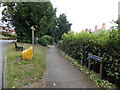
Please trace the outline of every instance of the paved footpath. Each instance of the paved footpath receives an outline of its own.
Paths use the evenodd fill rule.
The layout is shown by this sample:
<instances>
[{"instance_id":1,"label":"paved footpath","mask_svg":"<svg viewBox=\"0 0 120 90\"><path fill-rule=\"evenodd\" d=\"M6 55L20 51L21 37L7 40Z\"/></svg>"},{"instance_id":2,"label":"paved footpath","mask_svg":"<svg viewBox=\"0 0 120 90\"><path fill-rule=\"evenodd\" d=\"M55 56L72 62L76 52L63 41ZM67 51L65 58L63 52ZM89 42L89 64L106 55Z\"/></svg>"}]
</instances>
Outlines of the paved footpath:
<instances>
[{"instance_id":1,"label":"paved footpath","mask_svg":"<svg viewBox=\"0 0 120 90\"><path fill-rule=\"evenodd\" d=\"M57 47L52 46L50 47L49 48L47 52L46 61L47 66L44 79L46 83L45 84L46 87L49 88L97 88L93 83L93 82L89 80L87 76L85 75L79 70L74 66L60 54L56 48Z\"/></svg>"}]
</instances>

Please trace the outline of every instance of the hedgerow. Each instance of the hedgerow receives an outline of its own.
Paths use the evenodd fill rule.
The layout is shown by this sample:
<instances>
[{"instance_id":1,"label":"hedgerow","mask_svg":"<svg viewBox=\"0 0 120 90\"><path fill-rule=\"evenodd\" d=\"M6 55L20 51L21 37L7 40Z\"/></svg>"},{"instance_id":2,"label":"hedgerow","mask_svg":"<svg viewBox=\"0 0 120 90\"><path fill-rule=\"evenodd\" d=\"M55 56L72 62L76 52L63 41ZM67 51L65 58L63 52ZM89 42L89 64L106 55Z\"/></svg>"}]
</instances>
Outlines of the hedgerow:
<instances>
[{"instance_id":1,"label":"hedgerow","mask_svg":"<svg viewBox=\"0 0 120 90\"><path fill-rule=\"evenodd\" d=\"M62 41L60 41L58 45L61 49L63 51L71 57L75 59L79 64L83 65L88 66L88 55L89 53L97 56L101 57L103 61L103 78L106 80L108 80L113 83L117 85L120 85L120 35L118 31L114 29L110 30L112 31L108 31L100 30L102 31L98 34L91 33L85 32L76 33L76 34L73 32L69 32L68 34L64 33L62 36ZM95 72L99 73L99 62L92 60L91 70L95 71Z\"/></svg>"},{"instance_id":2,"label":"hedgerow","mask_svg":"<svg viewBox=\"0 0 120 90\"><path fill-rule=\"evenodd\" d=\"M54 41L53 37L52 37L48 35L46 35L42 36L40 39L39 37L38 43L44 46L51 45L52 45Z\"/></svg>"}]
</instances>

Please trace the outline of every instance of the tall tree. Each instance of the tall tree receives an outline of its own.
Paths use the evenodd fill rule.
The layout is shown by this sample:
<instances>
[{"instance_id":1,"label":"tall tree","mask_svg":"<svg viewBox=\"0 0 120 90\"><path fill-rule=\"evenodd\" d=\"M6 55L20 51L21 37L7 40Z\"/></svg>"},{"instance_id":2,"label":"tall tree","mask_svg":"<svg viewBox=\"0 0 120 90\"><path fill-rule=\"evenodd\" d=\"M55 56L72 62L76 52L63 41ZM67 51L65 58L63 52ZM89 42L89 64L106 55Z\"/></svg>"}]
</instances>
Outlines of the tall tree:
<instances>
[{"instance_id":1,"label":"tall tree","mask_svg":"<svg viewBox=\"0 0 120 90\"><path fill-rule=\"evenodd\" d=\"M61 14L57 20L58 34L58 39L61 39L62 34L66 33L71 30L71 25L73 24L69 23L69 20L68 22L67 18L65 14Z\"/></svg>"},{"instance_id":2,"label":"tall tree","mask_svg":"<svg viewBox=\"0 0 120 90\"><path fill-rule=\"evenodd\" d=\"M5 3L2 3L3 6L7 6L6 7L3 11L2 13L3 15L2 21L9 22L11 23L16 27L15 30L18 36L19 36L18 39L23 39L31 41L31 27L34 26L36 30L35 32L35 36L37 37L41 37L43 35L47 32L48 32L50 25L49 25L52 21L53 17L55 16L56 10L56 8L55 10L50 2L33 2L35 3L31 2L28 3L24 2L18 2L20 3L16 2L16 3L11 2L7 3L9 2Z\"/></svg>"},{"instance_id":3,"label":"tall tree","mask_svg":"<svg viewBox=\"0 0 120 90\"><path fill-rule=\"evenodd\" d=\"M61 14L58 18L54 17L54 24L53 22L54 26L53 24L49 32L50 33L53 38L54 36L54 38L56 42L61 39L62 35L65 33L66 33L71 30L71 25L73 24L69 23L68 19L67 21L67 16L65 14Z\"/></svg>"}]
</instances>

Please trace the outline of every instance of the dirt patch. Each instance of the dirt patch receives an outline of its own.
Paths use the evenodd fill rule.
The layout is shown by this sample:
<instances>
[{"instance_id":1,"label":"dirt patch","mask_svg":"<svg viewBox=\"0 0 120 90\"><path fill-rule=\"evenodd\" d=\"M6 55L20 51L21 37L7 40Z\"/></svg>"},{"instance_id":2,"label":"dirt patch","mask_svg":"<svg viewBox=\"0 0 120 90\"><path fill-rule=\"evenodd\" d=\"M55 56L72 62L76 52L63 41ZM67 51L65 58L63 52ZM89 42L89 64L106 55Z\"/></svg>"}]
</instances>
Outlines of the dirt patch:
<instances>
[{"instance_id":1,"label":"dirt patch","mask_svg":"<svg viewBox=\"0 0 120 90\"><path fill-rule=\"evenodd\" d=\"M20 57L14 60L15 62L23 60L22 59L21 55Z\"/></svg>"},{"instance_id":2,"label":"dirt patch","mask_svg":"<svg viewBox=\"0 0 120 90\"><path fill-rule=\"evenodd\" d=\"M20 88L45 88L45 83L44 76L45 78L45 73L44 71L44 75L40 82L34 82L28 85L23 86Z\"/></svg>"},{"instance_id":3,"label":"dirt patch","mask_svg":"<svg viewBox=\"0 0 120 90\"><path fill-rule=\"evenodd\" d=\"M23 86L20 88L43 88L43 86L42 82L37 83L39 82L35 82L29 85Z\"/></svg>"}]
</instances>

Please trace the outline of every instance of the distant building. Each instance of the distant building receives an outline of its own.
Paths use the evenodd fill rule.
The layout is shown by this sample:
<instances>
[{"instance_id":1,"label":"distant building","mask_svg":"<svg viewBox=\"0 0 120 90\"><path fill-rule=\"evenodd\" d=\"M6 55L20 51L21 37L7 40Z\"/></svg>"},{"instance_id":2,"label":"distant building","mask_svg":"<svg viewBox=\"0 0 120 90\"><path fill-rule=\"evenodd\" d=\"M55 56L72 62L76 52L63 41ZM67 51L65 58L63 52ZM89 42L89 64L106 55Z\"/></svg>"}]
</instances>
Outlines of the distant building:
<instances>
[{"instance_id":1,"label":"distant building","mask_svg":"<svg viewBox=\"0 0 120 90\"><path fill-rule=\"evenodd\" d=\"M13 35L15 34L15 32L14 28L11 27L11 28L6 27L6 26L1 23L0 24L0 33L7 33Z\"/></svg>"},{"instance_id":2,"label":"distant building","mask_svg":"<svg viewBox=\"0 0 120 90\"><path fill-rule=\"evenodd\" d=\"M84 32L89 32L88 28L84 30L86 31Z\"/></svg>"},{"instance_id":3,"label":"distant building","mask_svg":"<svg viewBox=\"0 0 120 90\"><path fill-rule=\"evenodd\" d=\"M5 33L6 33L6 26L1 23L0 24L0 32Z\"/></svg>"},{"instance_id":4,"label":"distant building","mask_svg":"<svg viewBox=\"0 0 120 90\"><path fill-rule=\"evenodd\" d=\"M103 23L101 28L98 29L98 26L96 24L94 33L97 34L102 30L105 30L106 32L106 25L107 24Z\"/></svg>"},{"instance_id":5,"label":"distant building","mask_svg":"<svg viewBox=\"0 0 120 90\"><path fill-rule=\"evenodd\" d=\"M100 29L105 30L106 28L106 24L104 22L102 25L102 28Z\"/></svg>"},{"instance_id":6,"label":"distant building","mask_svg":"<svg viewBox=\"0 0 120 90\"><path fill-rule=\"evenodd\" d=\"M82 32L86 32L91 33L91 29L86 28L85 30L82 30Z\"/></svg>"}]
</instances>

